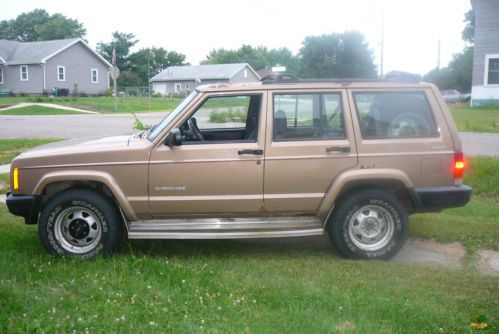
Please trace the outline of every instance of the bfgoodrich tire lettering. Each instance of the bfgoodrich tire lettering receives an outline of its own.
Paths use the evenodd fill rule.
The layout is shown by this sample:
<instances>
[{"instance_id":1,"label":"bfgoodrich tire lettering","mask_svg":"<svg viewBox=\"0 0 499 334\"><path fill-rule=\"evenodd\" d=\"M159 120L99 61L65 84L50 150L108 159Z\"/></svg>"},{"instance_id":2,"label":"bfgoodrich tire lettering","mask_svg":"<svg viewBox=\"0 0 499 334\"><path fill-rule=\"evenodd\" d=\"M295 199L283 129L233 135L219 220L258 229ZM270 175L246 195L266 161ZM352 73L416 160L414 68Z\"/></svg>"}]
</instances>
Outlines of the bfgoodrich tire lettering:
<instances>
[{"instance_id":1,"label":"bfgoodrich tire lettering","mask_svg":"<svg viewBox=\"0 0 499 334\"><path fill-rule=\"evenodd\" d=\"M41 241L43 246L49 253L70 256L77 256L83 258L90 258L100 254L109 254L118 247L121 241L122 232L122 220L116 207L110 199L102 194L89 189L68 189L54 196L42 209L38 228Z\"/></svg>"},{"instance_id":2,"label":"bfgoodrich tire lettering","mask_svg":"<svg viewBox=\"0 0 499 334\"><path fill-rule=\"evenodd\" d=\"M407 237L408 227L408 216L405 208L395 196L385 191L378 189L368 189L350 195L342 199L337 205L336 209L328 223L327 228L330 239L340 253L347 258L360 259L390 259L401 249Z\"/></svg>"}]
</instances>

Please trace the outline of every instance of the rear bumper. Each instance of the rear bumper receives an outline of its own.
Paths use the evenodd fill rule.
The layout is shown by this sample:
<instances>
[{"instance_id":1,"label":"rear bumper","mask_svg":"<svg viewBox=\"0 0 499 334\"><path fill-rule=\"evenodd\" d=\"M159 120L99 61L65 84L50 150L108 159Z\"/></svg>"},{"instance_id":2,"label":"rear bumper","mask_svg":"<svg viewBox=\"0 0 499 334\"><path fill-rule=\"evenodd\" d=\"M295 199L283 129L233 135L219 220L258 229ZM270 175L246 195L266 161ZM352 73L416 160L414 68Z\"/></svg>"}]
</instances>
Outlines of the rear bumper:
<instances>
[{"instance_id":1,"label":"rear bumper","mask_svg":"<svg viewBox=\"0 0 499 334\"><path fill-rule=\"evenodd\" d=\"M23 195L14 195L9 192L7 193L6 202L7 206L10 212L15 215L25 217L25 224L36 224L38 219L38 214L40 210L41 200L41 196Z\"/></svg>"},{"instance_id":2,"label":"rear bumper","mask_svg":"<svg viewBox=\"0 0 499 334\"><path fill-rule=\"evenodd\" d=\"M437 212L447 208L458 207L466 205L470 200L472 192L472 188L466 185L460 185L462 186L438 187L433 187L413 188L411 192L412 201L416 212Z\"/></svg>"}]
</instances>

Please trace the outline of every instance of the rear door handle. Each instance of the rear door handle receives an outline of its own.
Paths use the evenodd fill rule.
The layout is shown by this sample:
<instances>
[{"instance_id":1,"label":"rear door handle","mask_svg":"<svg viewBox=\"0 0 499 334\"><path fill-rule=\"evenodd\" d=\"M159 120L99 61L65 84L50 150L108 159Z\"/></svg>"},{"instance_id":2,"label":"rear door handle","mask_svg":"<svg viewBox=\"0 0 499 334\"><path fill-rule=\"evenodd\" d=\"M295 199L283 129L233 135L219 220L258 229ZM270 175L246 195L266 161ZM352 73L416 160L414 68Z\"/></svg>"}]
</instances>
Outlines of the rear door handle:
<instances>
[{"instance_id":1,"label":"rear door handle","mask_svg":"<svg viewBox=\"0 0 499 334\"><path fill-rule=\"evenodd\" d=\"M243 150L239 150L238 153L240 155L250 155L248 154L255 155L263 155L263 149L257 149L253 150L249 149L245 149Z\"/></svg>"},{"instance_id":2,"label":"rear door handle","mask_svg":"<svg viewBox=\"0 0 499 334\"><path fill-rule=\"evenodd\" d=\"M334 152L340 152L347 153L351 152L351 148L347 146L342 147L338 146L335 146L331 147L327 147L326 150L327 153Z\"/></svg>"}]
</instances>

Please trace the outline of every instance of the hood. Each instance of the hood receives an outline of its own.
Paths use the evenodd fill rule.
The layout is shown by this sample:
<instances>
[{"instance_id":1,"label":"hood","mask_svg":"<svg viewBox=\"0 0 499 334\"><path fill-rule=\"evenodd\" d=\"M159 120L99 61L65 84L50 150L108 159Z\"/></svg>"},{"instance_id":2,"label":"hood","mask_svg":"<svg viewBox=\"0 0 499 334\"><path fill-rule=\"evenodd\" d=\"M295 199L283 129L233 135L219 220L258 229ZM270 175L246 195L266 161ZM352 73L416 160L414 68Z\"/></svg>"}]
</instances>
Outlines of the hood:
<instances>
[{"instance_id":1,"label":"hood","mask_svg":"<svg viewBox=\"0 0 499 334\"><path fill-rule=\"evenodd\" d=\"M12 163L20 167L41 167L46 166L90 164L100 163L108 163L126 160L131 138L132 136L127 135L125 136L117 136L98 138L77 139L47 144L34 148L23 153L14 159Z\"/></svg>"},{"instance_id":2,"label":"hood","mask_svg":"<svg viewBox=\"0 0 499 334\"><path fill-rule=\"evenodd\" d=\"M94 152L104 150L115 149L119 147L122 148L128 146L130 137L129 135L125 136L117 136L94 138L83 138L73 139L41 145L22 153L20 156L24 158L29 157L48 155L56 155L68 152L74 153L83 152Z\"/></svg>"}]
</instances>

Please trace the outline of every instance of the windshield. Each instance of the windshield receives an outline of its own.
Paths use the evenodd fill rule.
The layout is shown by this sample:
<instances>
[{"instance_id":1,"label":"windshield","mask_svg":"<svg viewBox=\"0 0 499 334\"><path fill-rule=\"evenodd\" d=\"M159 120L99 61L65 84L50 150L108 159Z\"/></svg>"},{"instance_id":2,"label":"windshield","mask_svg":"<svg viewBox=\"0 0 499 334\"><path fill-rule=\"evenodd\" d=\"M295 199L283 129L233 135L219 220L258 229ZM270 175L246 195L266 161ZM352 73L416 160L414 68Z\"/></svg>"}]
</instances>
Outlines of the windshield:
<instances>
[{"instance_id":1,"label":"windshield","mask_svg":"<svg viewBox=\"0 0 499 334\"><path fill-rule=\"evenodd\" d=\"M190 95L185 98L176 108L165 117L162 121L152 128L150 132L147 137L148 140L153 141L164 129L185 107L188 104L195 98L198 93L197 91L193 91Z\"/></svg>"}]
</instances>

